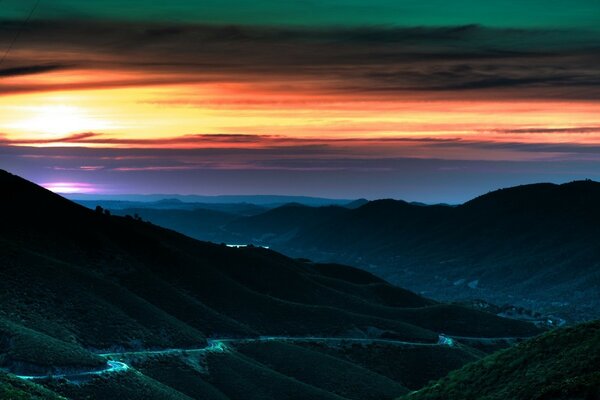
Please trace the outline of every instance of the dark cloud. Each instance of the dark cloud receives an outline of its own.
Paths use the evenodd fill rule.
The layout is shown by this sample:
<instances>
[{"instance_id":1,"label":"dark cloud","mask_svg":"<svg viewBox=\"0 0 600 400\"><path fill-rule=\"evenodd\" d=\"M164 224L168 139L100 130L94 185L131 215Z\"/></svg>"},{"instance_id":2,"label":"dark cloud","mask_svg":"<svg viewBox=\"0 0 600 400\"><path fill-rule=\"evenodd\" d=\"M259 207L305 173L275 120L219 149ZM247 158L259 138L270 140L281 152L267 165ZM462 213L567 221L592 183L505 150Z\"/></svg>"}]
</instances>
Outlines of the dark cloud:
<instances>
[{"instance_id":1,"label":"dark cloud","mask_svg":"<svg viewBox=\"0 0 600 400\"><path fill-rule=\"evenodd\" d=\"M0 77L6 77L26 75L45 73L68 68L70 67L68 65L56 64L52 64L50 65L37 65L21 66L17 67L0 69Z\"/></svg>"},{"instance_id":2,"label":"dark cloud","mask_svg":"<svg viewBox=\"0 0 600 400\"><path fill-rule=\"evenodd\" d=\"M0 134L0 145L9 146L60 144L77 144L83 158L92 155L97 151L108 152L107 148L114 147L116 153L124 152L128 156L118 156L120 160L135 160L144 159L145 164L150 156L161 166L165 163L171 167L184 168L176 161L182 159L202 159L203 163L194 162L185 166L189 169L210 167L203 162L211 158L211 166L245 165L249 168L278 167L272 163L281 160L300 159L312 163L322 162L335 164L339 159L349 156L359 159L377 159L397 155L424 154L429 156L437 154L453 159L471 156L514 159L543 158L549 159L560 158L573 160L594 158L600 160L600 145L577 143L556 143L480 140L460 138L408 137L328 138L324 139L291 137L271 135L223 134L194 134L162 138L117 138L99 133L87 132L62 137L39 139L8 139ZM531 133L576 133L600 131L599 127L583 127L562 129L502 130L493 132ZM142 164L133 167L150 169L158 165ZM102 147L103 149L84 147L90 145ZM319 162L316 157L328 157ZM481 153L482 149L490 153Z\"/></svg>"},{"instance_id":3,"label":"dark cloud","mask_svg":"<svg viewBox=\"0 0 600 400\"><path fill-rule=\"evenodd\" d=\"M40 138L36 139L8 139L0 134L0 144L15 145L19 145L34 144L39 145L46 144L67 143L71 143L84 142L88 139L91 139L98 136L97 134L89 132L84 132L86 133L81 133L65 136L55 138L45 139Z\"/></svg>"},{"instance_id":4,"label":"dark cloud","mask_svg":"<svg viewBox=\"0 0 600 400\"><path fill-rule=\"evenodd\" d=\"M600 40L594 33L553 30L493 29L475 25L433 28L370 27L333 29L202 25L170 25L93 21L49 21L32 21L19 41L18 51L13 52L12 66L4 71L7 77L20 73L40 73L67 66L89 69L122 70L144 73L130 79L81 82L71 86L44 84L33 86L15 84L0 86L4 93L44 90L77 89L197 82L285 82L291 86L298 82L310 82L324 90L390 95L413 91L473 93L478 96L489 96L489 90L504 89L508 97L563 98L600 98ZM0 22L7 30L13 25Z\"/></svg>"}]
</instances>

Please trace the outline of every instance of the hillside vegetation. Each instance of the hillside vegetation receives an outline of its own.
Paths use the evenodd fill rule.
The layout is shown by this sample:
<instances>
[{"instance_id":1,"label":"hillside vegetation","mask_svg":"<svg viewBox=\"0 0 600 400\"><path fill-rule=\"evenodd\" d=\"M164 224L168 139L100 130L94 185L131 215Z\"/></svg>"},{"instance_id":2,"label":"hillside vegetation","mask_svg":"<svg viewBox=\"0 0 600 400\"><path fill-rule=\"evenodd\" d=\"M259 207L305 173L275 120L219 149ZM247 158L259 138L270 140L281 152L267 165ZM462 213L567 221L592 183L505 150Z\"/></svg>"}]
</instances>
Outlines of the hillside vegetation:
<instances>
[{"instance_id":1,"label":"hillside vegetation","mask_svg":"<svg viewBox=\"0 0 600 400\"><path fill-rule=\"evenodd\" d=\"M0 372L0 399L13 400L68 400L54 392L34 383L28 382L18 378L10 376L4 373Z\"/></svg>"},{"instance_id":2,"label":"hillside vegetation","mask_svg":"<svg viewBox=\"0 0 600 400\"><path fill-rule=\"evenodd\" d=\"M600 363L600 321L569 328L556 330L494 354L451 373L446 377L416 392L402 398L402 400L477 400L481 399L492 400L590 400L600 398L600 372L597 367Z\"/></svg>"}]
</instances>

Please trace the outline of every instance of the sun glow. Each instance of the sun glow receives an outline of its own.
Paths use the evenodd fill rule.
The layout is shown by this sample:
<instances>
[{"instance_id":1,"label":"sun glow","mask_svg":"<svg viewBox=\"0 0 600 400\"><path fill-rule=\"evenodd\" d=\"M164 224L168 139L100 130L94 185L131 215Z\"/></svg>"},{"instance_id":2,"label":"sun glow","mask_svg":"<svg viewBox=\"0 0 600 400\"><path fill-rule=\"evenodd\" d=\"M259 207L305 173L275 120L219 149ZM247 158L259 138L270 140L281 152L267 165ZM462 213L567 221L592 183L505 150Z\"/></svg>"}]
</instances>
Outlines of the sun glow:
<instances>
[{"instance_id":1,"label":"sun glow","mask_svg":"<svg viewBox=\"0 0 600 400\"><path fill-rule=\"evenodd\" d=\"M108 122L92 116L84 108L70 105L60 104L58 105L44 105L27 107L26 109L28 116L9 125L9 127L33 134L63 135L95 130L102 130L111 126Z\"/></svg>"},{"instance_id":2,"label":"sun glow","mask_svg":"<svg viewBox=\"0 0 600 400\"><path fill-rule=\"evenodd\" d=\"M92 185L87 183L77 182L49 182L47 183L42 183L42 186L51 191L62 194L87 193L94 193L98 190Z\"/></svg>"}]
</instances>

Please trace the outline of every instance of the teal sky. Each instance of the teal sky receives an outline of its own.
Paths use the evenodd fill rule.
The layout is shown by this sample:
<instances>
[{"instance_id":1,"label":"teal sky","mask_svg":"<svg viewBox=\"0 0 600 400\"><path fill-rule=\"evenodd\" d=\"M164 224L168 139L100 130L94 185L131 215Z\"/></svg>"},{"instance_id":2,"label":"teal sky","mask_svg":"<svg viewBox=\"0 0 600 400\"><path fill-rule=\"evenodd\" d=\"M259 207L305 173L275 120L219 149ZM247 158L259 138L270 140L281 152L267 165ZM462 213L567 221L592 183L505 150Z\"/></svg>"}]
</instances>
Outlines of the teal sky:
<instances>
[{"instance_id":1,"label":"teal sky","mask_svg":"<svg viewBox=\"0 0 600 400\"><path fill-rule=\"evenodd\" d=\"M286 0L162 0L158 1L138 0L41 0L36 18L79 18L84 17L165 22L202 22L265 25L309 25L340 26L390 24L404 26L443 26L470 24L475 23L493 27L557 28L596 28L600 23L600 2L596 0L457 0L450 2L443 0ZM0 12L4 17L20 13L32 4L35 0L2 0Z\"/></svg>"}]
</instances>

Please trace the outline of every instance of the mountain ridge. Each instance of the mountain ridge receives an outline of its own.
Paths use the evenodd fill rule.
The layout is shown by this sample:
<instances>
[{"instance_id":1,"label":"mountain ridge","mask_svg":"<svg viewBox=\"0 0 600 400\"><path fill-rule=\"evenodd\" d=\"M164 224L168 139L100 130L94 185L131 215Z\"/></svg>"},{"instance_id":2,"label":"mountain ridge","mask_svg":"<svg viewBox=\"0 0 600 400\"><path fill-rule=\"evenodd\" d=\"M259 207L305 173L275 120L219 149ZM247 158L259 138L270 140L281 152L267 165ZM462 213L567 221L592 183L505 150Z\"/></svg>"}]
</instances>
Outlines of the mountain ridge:
<instances>
[{"instance_id":1,"label":"mountain ridge","mask_svg":"<svg viewBox=\"0 0 600 400\"><path fill-rule=\"evenodd\" d=\"M414 291L445 301L459 301L481 298L500 305L509 303L576 321L598 317L597 300L593 294L600 288L600 276L595 271L600 262L600 248L593 238L600 237L600 213L596 206L600 200L600 183L586 180L562 184L544 183L518 186L489 192L460 205L425 205L390 199L370 201L356 208L316 207L303 206L278 208L248 217L240 217L214 227L210 238L219 242L267 246L294 257L308 258L320 262L335 262L357 266Z\"/></svg>"}]
</instances>

